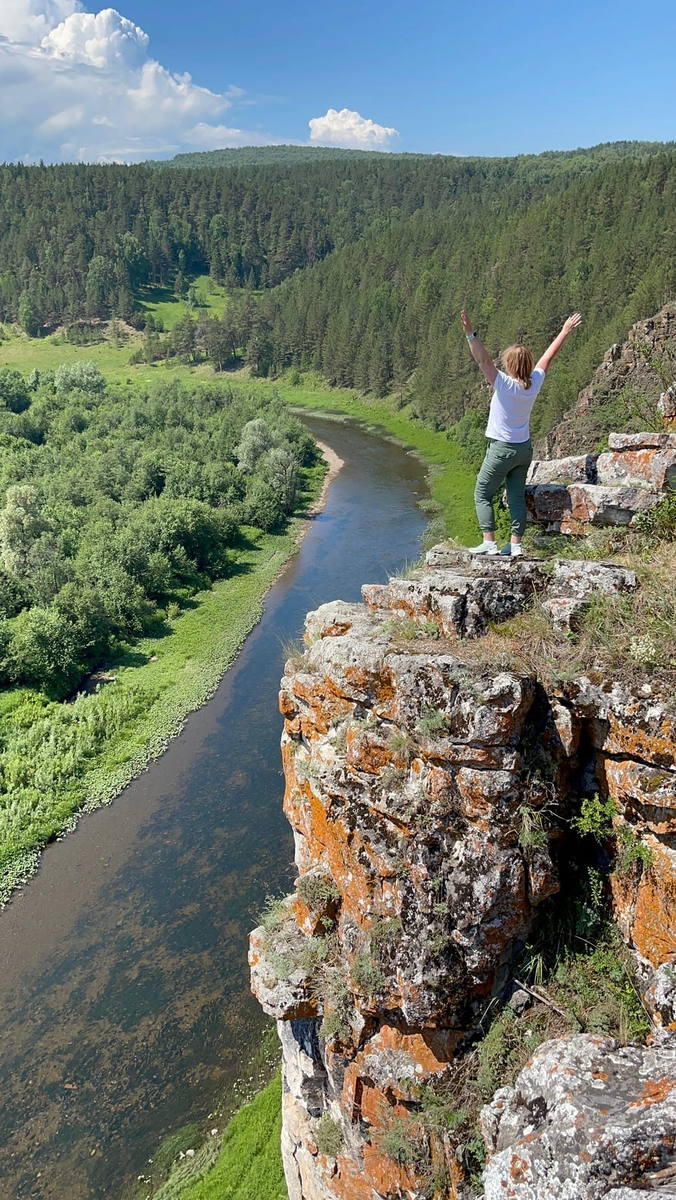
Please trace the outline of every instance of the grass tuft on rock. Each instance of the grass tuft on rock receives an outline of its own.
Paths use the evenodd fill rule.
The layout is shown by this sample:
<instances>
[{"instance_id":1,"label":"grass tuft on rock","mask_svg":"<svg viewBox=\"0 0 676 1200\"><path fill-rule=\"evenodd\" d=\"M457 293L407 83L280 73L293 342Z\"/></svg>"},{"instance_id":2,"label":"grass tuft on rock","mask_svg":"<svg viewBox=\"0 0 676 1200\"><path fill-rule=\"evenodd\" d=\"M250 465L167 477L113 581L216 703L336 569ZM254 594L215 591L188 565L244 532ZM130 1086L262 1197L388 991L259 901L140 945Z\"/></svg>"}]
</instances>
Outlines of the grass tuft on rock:
<instances>
[{"instance_id":1,"label":"grass tuft on rock","mask_svg":"<svg viewBox=\"0 0 676 1200\"><path fill-rule=\"evenodd\" d=\"M343 1134L339 1124L327 1113L323 1113L318 1122L314 1132L315 1141L320 1154L335 1158L342 1148L344 1141Z\"/></svg>"}]
</instances>

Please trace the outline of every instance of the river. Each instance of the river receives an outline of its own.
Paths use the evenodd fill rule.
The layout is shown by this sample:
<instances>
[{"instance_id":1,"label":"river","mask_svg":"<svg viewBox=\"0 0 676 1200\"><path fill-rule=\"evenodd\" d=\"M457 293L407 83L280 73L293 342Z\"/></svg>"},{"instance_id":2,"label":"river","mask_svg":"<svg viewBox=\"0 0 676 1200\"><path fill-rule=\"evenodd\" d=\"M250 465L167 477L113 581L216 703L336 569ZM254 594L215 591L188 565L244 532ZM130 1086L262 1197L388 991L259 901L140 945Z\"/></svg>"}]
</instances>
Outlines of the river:
<instances>
[{"instance_id":1,"label":"river","mask_svg":"<svg viewBox=\"0 0 676 1200\"><path fill-rule=\"evenodd\" d=\"M292 834L283 814L277 695L285 640L301 634L305 612L330 599L359 600L361 583L383 580L405 560L417 557L425 519L416 502L428 493L422 463L399 447L352 425L307 417L307 425L345 461L321 514L313 520L301 547L267 597L265 613L211 701L189 718L185 730L163 755L111 805L84 817L73 834L47 848L37 875L0 917L0 1078L2 1082L0 1190L1 1200L66 1200L121 1199L164 1137L188 1122L203 1122L224 1090L239 1076L260 1038L264 1018L248 987L247 934L268 895L287 891L294 875Z\"/></svg>"}]
</instances>

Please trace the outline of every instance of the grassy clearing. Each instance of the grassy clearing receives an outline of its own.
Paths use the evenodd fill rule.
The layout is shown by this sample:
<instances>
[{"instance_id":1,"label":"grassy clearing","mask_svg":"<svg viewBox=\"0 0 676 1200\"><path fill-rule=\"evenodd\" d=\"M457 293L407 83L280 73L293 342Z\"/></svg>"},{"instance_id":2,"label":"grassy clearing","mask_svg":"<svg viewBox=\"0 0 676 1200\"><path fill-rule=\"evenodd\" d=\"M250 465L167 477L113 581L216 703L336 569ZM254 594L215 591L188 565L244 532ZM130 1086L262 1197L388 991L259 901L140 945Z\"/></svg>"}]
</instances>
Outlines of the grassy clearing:
<instances>
[{"instance_id":1,"label":"grassy clearing","mask_svg":"<svg viewBox=\"0 0 676 1200\"><path fill-rule=\"evenodd\" d=\"M59 366L85 360L94 362L109 381L118 383L153 380L170 370L181 378L199 377L214 378L217 374L209 364L189 365L169 360L168 367L164 361L150 365L129 363L130 354L142 343L143 335L138 333L129 336L115 335L114 322L101 327L100 340L84 345L72 344L61 332L42 338L29 338L15 326L0 326L0 367L9 366L28 375L34 368L40 371L53 370ZM178 299L168 288L143 288L139 296L140 307L147 313L161 319L164 329L169 332L188 310L187 301ZM192 310L194 316L205 315L216 317L221 316L228 303L226 289L215 286L207 275L195 277L194 285L198 306Z\"/></svg>"},{"instance_id":2,"label":"grassy clearing","mask_svg":"<svg viewBox=\"0 0 676 1200\"><path fill-rule=\"evenodd\" d=\"M155 287L142 288L139 298L142 309L160 319L166 332L172 330L174 326L189 309L186 301L180 299L168 288ZM196 276L192 281L197 306L190 310L195 317L205 313L212 317L220 317L228 304L228 294L226 289L215 284L208 275Z\"/></svg>"},{"instance_id":3,"label":"grassy clearing","mask_svg":"<svg viewBox=\"0 0 676 1200\"><path fill-rule=\"evenodd\" d=\"M134 381L144 377L152 378L157 368L128 366L128 359L137 342L130 340L117 345L114 339L107 336L101 340L83 346L70 343L59 333L43 338L29 338L15 327L4 326L0 343L0 367L8 366L28 375L35 369L41 371L54 370L61 365L83 361L92 361L108 379L114 382Z\"/></svg>"},{"instance_id":4,"label":"grassy clearing","mask_svg":"<svg viewBox=\"0 0 676 1200\"><path fill-rule=\"evenodd\" d=\"M78 813L111 801L180 731L187 714L199 708L212 694L262 613L265 594L296 547L304 526L302 518L293 518L283 533L267 534L248 529L248 545L239 552L234 574L190 600L190 606L160 628L157 635L138 641L124 656L107 665L106 675L115 679L91 694L82 694L71 704L54 703L41 694L22 689L7 690L0 700L0 728L5 786L12 789L13 802L3 814L0 829L0 900L6 900L14 886L35 869L40 849L74 821ZM308 499L317 495L323 475L322 468L315 469Z\"/></svg>"}]
</instances>

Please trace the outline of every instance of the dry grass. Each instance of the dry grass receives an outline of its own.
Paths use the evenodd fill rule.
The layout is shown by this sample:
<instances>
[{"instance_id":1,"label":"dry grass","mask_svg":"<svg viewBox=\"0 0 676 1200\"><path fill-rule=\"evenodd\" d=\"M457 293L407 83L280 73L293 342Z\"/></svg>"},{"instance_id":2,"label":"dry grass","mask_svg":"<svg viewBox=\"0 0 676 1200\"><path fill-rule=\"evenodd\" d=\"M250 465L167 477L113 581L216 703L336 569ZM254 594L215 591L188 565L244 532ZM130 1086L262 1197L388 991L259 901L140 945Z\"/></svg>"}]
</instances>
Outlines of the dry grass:
<instances>
[{"instance_id":1,"label":"dry grass","mask_svg":"<svg viewBox=\"0 0 676 1200\"><path fill-rule=\"evenodd\" d=\"M676 678L676 544L663 542L648 550L644 542L635 539L633 545L625 541L625 552L614 561L635 571L640 585L636 592L611 596L596 595L586 612L581 616L578 630L574 634L556 633L547 614L539 604L509 621L493 626L481 639L459 643L455 652L469 665L480 668L513 670L538 677L546 684L556 685L583 674L610 676L633 684L649 682L672 695Z\"/></svg>"}]
</instances>

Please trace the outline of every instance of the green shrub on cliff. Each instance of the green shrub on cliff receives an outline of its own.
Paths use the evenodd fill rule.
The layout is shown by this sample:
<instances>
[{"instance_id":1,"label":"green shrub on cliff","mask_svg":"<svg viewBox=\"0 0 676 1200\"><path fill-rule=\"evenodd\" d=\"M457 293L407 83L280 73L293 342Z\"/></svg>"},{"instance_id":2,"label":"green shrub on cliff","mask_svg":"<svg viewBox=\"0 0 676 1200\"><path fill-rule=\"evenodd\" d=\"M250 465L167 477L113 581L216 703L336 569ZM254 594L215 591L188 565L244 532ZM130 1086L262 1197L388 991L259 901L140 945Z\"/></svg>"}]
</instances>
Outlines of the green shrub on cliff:
<instances>
[{"instance_id":1,"label":"green shrub on cliff","mask_svg":"<svg viewBox=\"0 0 676 1200\"><path fill-rule=\"evenodd\" d=\"M326 1111L320 1118L314 1132L315 1139L319 1153L333 1158L339 1153L344 1141L342 1130L339 1125Z\"/></svg>"},{"instance_id":2,"label":"green shrub on cliff","mask_svg":"<svg viewBox=\"0 0 676 1200\"><path fill-rule=\"evenodd\" d=\"M421 1128L414 1118L396 1117L389 1124L377 1130L374 1134L374 1139L379 1149L400 1166L417 1165L424 1161L426 1149L423 1141Z\"/></svg>"}]
</instances>

